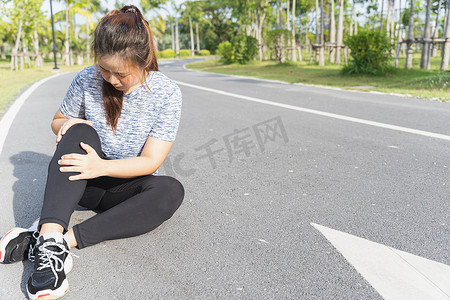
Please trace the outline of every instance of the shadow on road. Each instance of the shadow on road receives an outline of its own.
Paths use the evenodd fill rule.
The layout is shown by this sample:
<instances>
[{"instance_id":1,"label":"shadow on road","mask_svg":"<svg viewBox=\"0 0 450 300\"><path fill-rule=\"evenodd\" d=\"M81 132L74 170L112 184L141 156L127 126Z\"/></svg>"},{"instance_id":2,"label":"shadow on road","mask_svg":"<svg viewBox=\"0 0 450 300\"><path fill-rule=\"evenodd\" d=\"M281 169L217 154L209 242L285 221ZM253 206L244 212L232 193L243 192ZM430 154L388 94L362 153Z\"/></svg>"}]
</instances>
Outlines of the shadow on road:
<instances>
[{"instance_id":1,"label":"shadow on road","mask_svg":"<svg viewBox=\"0 0 450 300\"><path fill-rule=\"evenodd\" d=\"M29 227L35 219L39 217L43 199L46 181L48 164L52 158L45 154L29 151L24 151L10 157L10 161L14 166L13 174L17 179L13 186L14 197L13 200L13 209L15 224L18 227ZM32 263L28 261L23 261L23 270L21 284L21 289L25 296L27 296L26 287L27 282L32 270Z\"/></svg>"}]
</instances>

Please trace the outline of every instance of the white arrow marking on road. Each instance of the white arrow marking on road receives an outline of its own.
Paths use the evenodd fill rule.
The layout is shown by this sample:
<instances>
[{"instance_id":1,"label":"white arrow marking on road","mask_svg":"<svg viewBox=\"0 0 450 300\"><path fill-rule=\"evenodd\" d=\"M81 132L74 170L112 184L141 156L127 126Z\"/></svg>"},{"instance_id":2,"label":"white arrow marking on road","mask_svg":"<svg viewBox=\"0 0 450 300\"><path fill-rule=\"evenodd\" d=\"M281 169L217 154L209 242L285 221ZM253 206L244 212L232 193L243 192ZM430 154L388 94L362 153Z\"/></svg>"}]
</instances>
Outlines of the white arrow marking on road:
<instances>
[{"instance_id":1,"label":"white arrow marking on road","mask_svg":"<svg viewBox=\"0 0 450 300\"><path fill-rule=\"evenodd\" d=\"M256 98L223 91L214 89L191 84L178 81L175 81L177 84L189 87L219 94L232 97L241 99L270 105L299 111L323 116L347 121L383 128L404 132L435 138L446 140L450 141L450 136L441 134L414 129L383 123L367 120L336 114L301 107L297 106L280 103Z\"/></svg>"},{"instance_id":2,"label":"white arrow marking on road","mask_svg":"<svg viewBox=\"0 0 450 300\"><path fill-rule=\"evenodd\" d=\"M427 259L402 251L320 225L312 223L310 224L321 232L347 260L380 294L384 299L403 300L424 299L431 300L450 299L450 266Z\"/></svg>"}]
</instances>

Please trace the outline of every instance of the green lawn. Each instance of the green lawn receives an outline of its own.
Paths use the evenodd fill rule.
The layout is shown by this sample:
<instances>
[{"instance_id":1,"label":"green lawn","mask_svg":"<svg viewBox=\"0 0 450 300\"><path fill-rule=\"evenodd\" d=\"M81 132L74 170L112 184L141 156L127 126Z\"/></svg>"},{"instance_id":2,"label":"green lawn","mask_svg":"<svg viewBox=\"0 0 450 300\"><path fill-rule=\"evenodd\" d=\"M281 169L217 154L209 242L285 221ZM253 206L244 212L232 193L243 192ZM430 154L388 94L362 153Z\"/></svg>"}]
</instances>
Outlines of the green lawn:
<instances>
[{"instance_id":1,"label":"green lawn","mask_svg":"<svg viewBox=\"0 0 450 300\"><path fill-rule=\"evenodd\" d=\"M1 61L0 64L0 118L19 93L23 91L32 84L43 78L50 76L54 74L53 70L54 63L47 63L42 67L39 68L25 69L21 71L10 71L10 62ZM61 72L74 71L81 70L84 66L77 66L59 66Z\"/></svg>"},{"instance_id":2,"label":"green lawn","mask_svg":"<svg viewBox=\"0 0 450 300\"><path fill-rule=\"evenodd\" d=\"M320 67L315 63L299 62L295 63L291 62L282 64L278 64L272 61L259 62L255 61L246 65L232 64L225 64L217 60L211 60L194 63L187 65L188 68L198 70L218 73L239 75L278 80L293 83L299 83L337 87L347 89L370 90L391 93L395 93L408 94L412 96L429 99L438 99L444 101L450 100L450 72L443 72L439 71L440 58L432 58L431 70L424 70L418 69L420 57L417 54L414 59L414 69L408 70L399 67L393 73L386 76L367 76L361 75L353 76L349 76L341 74L341 67L327 62L325 67ZM403 67L406 59L402 57L399 61L399 66ZM309 60L309 56L304 56L304 58Z\"/></svg>"}]
</instances>

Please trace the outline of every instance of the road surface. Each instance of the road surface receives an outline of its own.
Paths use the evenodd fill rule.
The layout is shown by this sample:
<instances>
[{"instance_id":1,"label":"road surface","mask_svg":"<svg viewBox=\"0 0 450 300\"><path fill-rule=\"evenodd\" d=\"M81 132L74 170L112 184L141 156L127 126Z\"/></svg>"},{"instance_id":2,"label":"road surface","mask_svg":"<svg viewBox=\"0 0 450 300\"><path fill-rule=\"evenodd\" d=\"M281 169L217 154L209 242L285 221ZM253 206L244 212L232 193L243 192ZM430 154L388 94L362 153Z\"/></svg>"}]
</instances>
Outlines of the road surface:
<instances>
[{"instance_id":1,"label":"road surface","mask_svg":"<svg viewBox=\"0 0 450 300\"><path fill-rule=\"evenodd\" d=\"M182 118L176 142L159 173L173 175L184 184L186 192L184 203L171 219L154 231L139 237L107 242L81 250L72 250L78 256L68 277L70 288L65 299L400 299L449 299L450 231L450 104L381 94L348 91L282 83L185 70L182 66L190 60L167 60L160 63L161 70L180 85L183 93ZM55 139L49 124L75 73L58 75L43 83L28 97L11 124L0 157L0 203L1 207L0 230L2 234L14 226L27 227L39 216L49 160L54 150ZM31 271L31 263L0 265L0 299L24 299L26 282ZM90 217L93 212L77 210L70 221L74 224Z\"/></svg>"}]
</instances>

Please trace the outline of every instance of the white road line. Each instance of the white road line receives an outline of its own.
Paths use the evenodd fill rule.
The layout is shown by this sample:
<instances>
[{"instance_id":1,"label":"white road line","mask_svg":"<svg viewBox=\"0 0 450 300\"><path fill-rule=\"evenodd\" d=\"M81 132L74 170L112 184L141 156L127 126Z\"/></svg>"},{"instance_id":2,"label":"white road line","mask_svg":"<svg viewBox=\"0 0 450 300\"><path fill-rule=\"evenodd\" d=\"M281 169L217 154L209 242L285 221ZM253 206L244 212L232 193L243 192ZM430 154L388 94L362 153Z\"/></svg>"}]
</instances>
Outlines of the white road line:
<instances>
[{"instance_id":1,"label":"white road line","mask_svg":"<svg viewBox=\"0 0 450 300\"><path fill-rule=\"evenodd\" d=\"M391 300L412 300L417 299L450 300L450 266L424 258L355 236L316 224L312 223L310 224L324 235L327 239L346 259L378 292L384 299Z\"/></svg>"},{"instance_id":2,"label":"white road line","mask_svg":"<svg viewBox=\"0 0 450 300\"><path fill-rule=\"evenodd\" d=\"M33 92L41 85L47 81L65 73L60 73L45 78L35 83L22 94L13 104L8 110L0 121L0 156L3 149L4 143L8 134L10 128L17 114L24 103Z\"/></svg>"},{"instance_id":3,"label":"white road line","mask_svg":"<svg viewBox=\"0 0 450 300\"><path fill-rule=\"evenodd\" d=\"M255 102L289 109L322 116L343 120L377 127L399 131L434 138L450 141L450 136L447 135L430 132L394 125L383 123L362 119L331 113L310 109L292 105L280 103L262 99L246 96L205 87L182 82L178 81L174 81L179 85L185 86L210 92L227 96Z\"/></svg>"}]
</instances>

